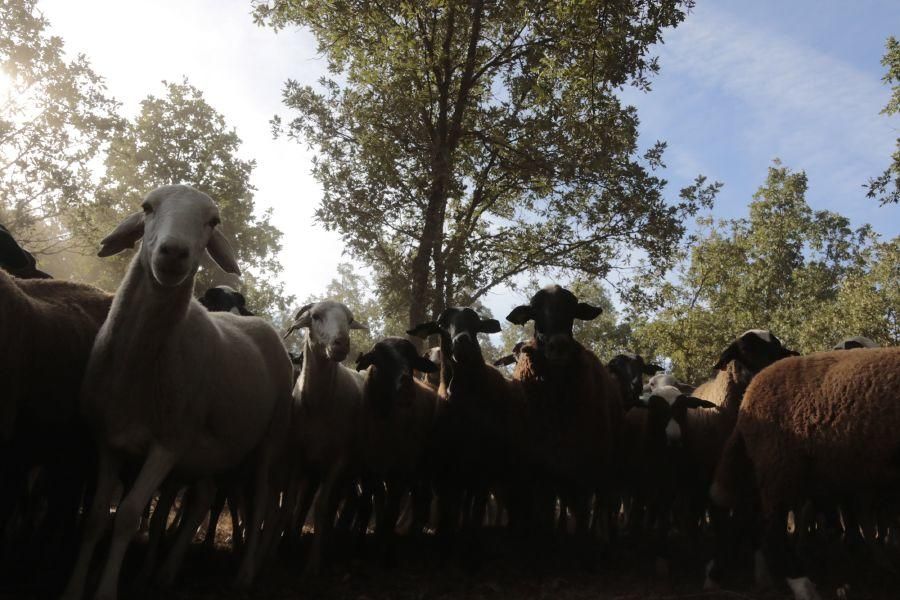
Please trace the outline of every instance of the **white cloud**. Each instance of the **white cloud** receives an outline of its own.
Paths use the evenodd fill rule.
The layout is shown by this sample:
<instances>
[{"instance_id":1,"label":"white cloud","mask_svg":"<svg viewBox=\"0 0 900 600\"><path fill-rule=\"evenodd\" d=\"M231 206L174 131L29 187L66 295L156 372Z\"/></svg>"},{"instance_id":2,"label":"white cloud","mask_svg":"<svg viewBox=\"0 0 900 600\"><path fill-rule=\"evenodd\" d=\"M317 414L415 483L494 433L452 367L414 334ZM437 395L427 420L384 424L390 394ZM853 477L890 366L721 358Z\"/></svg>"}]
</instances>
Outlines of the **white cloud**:
<instances>
[{"instance_id":1,"label":"white cloud","mask_svg":"<svg viewBox=\"0 0 900 600\"><path fill-rule=\"evenodd\" d=\"M697 157L709 149L700 142L705 138L736 165L753 165L756 180L761 181L770 158L781 157L791 168L806 169L811 179L811 200L822 208L842 210L841 201L862 199L861 185L885 165L895 143L896 130L880 112L890 93L878 78L841 59L769 29L746 23L706 2L669 36L660 50L662 73L654 93L637 100L643 117L669 123L689 121L695 128L696 136L677 148L695 154L691 164L704 162Z\"/></svg>"}]
</instances>

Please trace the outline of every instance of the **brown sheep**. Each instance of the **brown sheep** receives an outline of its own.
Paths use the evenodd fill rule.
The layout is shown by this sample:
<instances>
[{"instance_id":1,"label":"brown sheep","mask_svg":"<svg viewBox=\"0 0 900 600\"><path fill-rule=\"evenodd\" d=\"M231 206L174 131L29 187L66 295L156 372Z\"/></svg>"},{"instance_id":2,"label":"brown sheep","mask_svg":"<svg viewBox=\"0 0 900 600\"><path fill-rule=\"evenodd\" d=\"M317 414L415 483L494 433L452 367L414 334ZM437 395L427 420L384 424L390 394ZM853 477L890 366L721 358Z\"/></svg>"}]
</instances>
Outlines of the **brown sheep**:
<instances>
[{"instance_id":1,"label":"brown sheep","mask_svg":"<svg viewBox=\"0 0 900 600\"><path fill-rule=\"evenodd\" d=\"M609 371L594 354L574 339L571 329L575 319L590 320L600 315L601 309L579 301L570 291L555 285L539 290L526 305L516 307L506 319L521 326L531 319L535 322L535 338L523 347L513 377L522 382L528 405L528 429L529 457L537 481L539 500L546 518L556 498L572 507L579 539L584 544L589 540L591 499L595 493L601 493L611 513L615 485L616 455L621 443L622 401L618 386ZM598 513L595 518L608 519L608 515Z\"/></svg>"},{"instance_id":2,"label":"brown sheep","mask_svg":"<svg viewBox=\"0 0 900 600\"><path fill-rule=\"evenodd\" d=\"M0 353L0 378L3 388L0 405L0 484L5 490L0 497L0 528L9 517L18 494L12 491L24 489L27 471L37 465L42 465L50 487L50 527L66 536L72 536L86 474L91 464L91 439L79 415L79 390L94 339L110 308L112 296L91 286L50 279L18 280L0 269L0 339L4 340Z\"/></svg>"},{"instance_id":3,"label":"brown sheep","mask_svg":"<svg viewBox=\"0 0 900 600\"><path fill-rule=\"evenodd\" d=\"M900 387L900 348L823 352L780 361L757 376L747 390L737 423L716 473L711 495L719 506L734 506L741 497L754 492L758 495L765 524L764 552L771 566L781 568L796 598L802 600L819 598L794 551L789 550L786 529L786 519L789 509L801 506L807 498L822 494L837 497L867 493L877 495L896 491L900 483L900 444L897 440L897 430L900 425L900 405L897 401L897 391Z\"/></svg>"},{"instance_id":4,"label":"brown sheep","mask_svg":"<svg viewBox=\"0 0 900 600\"><path fill-rule=\"evenodd\" d=\"M687 522L685 527L691 537L696 539L699 533L698 527L708 508L708 489L723 449L733 429L745 390L756 374L775 362L797 353L785 348L780 340L768 330L757 330L746 331L725 349L714 367L718 372L714 378L697 387L691 395L715 404L715 408L699 408L688 411L684 425L685 465L679 479L679 485L688 502ZM712 571L715 564L721 565L721 560L709 565L706 587L715 587L718 574ZM715 529L721 531L723 515L712 510L710 514ZM718 548L717 553L724 552L726 548Z\"/></svg>"}]
</instances>

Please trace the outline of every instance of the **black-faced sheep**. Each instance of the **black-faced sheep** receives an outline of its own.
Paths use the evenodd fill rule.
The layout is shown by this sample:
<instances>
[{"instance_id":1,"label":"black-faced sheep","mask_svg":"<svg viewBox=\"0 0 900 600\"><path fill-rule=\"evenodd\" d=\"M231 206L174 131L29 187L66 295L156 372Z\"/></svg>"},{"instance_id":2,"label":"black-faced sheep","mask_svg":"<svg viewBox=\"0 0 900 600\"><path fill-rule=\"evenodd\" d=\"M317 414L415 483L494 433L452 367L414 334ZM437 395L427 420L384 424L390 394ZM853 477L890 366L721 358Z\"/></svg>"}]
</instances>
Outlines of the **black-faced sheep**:
<instances>
[{"instance_id":1,"label":"black-faced sheep","mask_svg":"<svg viewBox=\"0 0 900 600\"><path fill-rule=\"evenodd\" d=\"M611 373L618 384L623 404L623 409L627 410L638 402L644 388L643 379L644 375L652 376L664 369L654 364L647 364L642 356L632 353L625 353L614 356L607 364L607 368Z\"/></svg>"},{"instance_id":2,"label":"black-faced sheep","mask_svg":"<svg viewBox=\"0 0 900 600\"><path fill-rule=\"evenodd\" d=\"M708 505L708 490L722 450L732 431L745 390L755 375L776 361L797 353L785 348L777 337L767 330L749 330L741 335L724 350L714 367L718 372L713 379L702 384L693 391L692 396L711 402L715 407L689 410L682 429L685 451L685 468L679 479L680 492L687 498L689 508L685 528L692 537L697 538L699 524L706 512ZM715 587L718 574L714 569L721 561L709 565L706 587ZM713 527L719 530L723 524L719 520L724 516L716 513L710 515L713 520Z\"/></svg>"},{"instance_id":3,"label":"black-faced sheep","mask_svg":"<svg viewBox=\"0 0 900 600\"><path fill-rule=\"evenodd\" d=\"M875 348L879 347L878 344L869 338L864 336L853 336L851 337L845 338L833 347L833 350L847 350L859 348Z\"/></svg>"},{"instance_id":4,"label":"black-faced sheep","mask_svg":"<svg viewBox=\"0 0 900 600\"><path fill-rule=\"evenodd\" d=\"M682 429L689 410L700 408L715 408L715 404L686 395L674 386L660 386L652 393L640 398L624 416L623 433L623 447L621 455L623 490L629 510L629 523L632 533L640 533L643 529L645 519L654 532L654 552L657 559L657 569L661 573L668 570L668 550L666 541L669 532L671 512L677 489L676 480L683 457Z\"/></svg>"},{"instance_id":5,"label":"black-faced sheep","mask_svg":"<svg viewBox=\"0 0 900 600\"><path fill-rule=\"evenodd\" d=\"M109 522L109 506L124 463L134 460L142 465L131 489L118 505L108 557L96 597L115 599L122 560L150 497L173 470L192 475L196 482L189 506L185 507L183 532L193 534L208 509L215 491L212 477L250 460L256 477L247 545L238 575L238 584L248 586L255 573L258 538L270 500L270 473L283 448L290 417L290 359L276 331L263 319L208 312L192 296L194 278L204 250L227 272L239 273L234 255L219 228L218 208L208 196L183 184L153 189L144 199L142 210L127 217L102 243L100 257L122 252L143 237L144 242L134 257L94 343L82 388L82 411L93 430L98 445L99 463L97 486L87 520L77 561L63 598L81 600L92 555ZM172 550L163 571L178 569L179 552Z\"/></svg>"},{"instance_id":6,"label":"black-faced sheep","mask_svg":"<svg viewBox=\"0 0 900 600\"><path fill-rule=\"evenodd\" d=\"M897 440L897 431L900 426L900 405L897 401L897 391L900 387L900 347L818 353L780 361L759 374L748 387L736 426L717 470L711 496L720 506L733 506L740 497L749 493L758 495L766 528L764 551L772 568L781 568L797 600L818 599L818 594L794 552L787 546L786 519L789 510L820 494L839 497L864 493L876 495L896 492L900 486L900 445Z\"/></svg>"},{"instance_id":7,"label":"black-faced sheep","mask_svg":"<svg viewBox=\"0 0 900 600\"><path fill-rule=\"evenodd\" d=\"M406 339L391 337L377 342L372 349L359 357L356 364L358 370L365 371L361 432L361 462L366 495L374 494L382 508L376 516L376 534L382 555L388 562L392 561L394 532L403 501L407 494L426 479L425 467L426 455L434 425L437 399L437 392L433 387L414 378L414 370L424 373L439 372L439 367L427 359L419 355L412 343ZM420 513L418 521L423 521Z\"/></svg>"},{"instance_id":8,"label":"black-faced sheep","mask_svg":"<svg viewBox=\"0 0 900 600\"><path fill-rule=\"evenodd\" d=\"M462 509L463 530L470 544L483 521L490 492L514 485L519 438L516 427L522 423L521 414L523 403L519 386L508 380L495 368L485 363L477 337L478 333L494 333L500 330L500 324L494 319L483 319L471 308L447 308L436 321L417 325L409 334L424 338L439 334L441 341L441 362L438 406L433 443L433 467L440 508L438 531L446 540L454 530ZM516 513L516 507L510 507L511 517Z\"/></svg>"},{"instance_id":9,"label":"black-faced sheep","mask_svg":"<svg viewBox=\"0 0 900 600\"><path fill-rule=\"evenodd\" d=\"M580 301L569 291L556 285L539 290L526 305L517 307L506 317L509 322L522 325L531 320L535 323L534 339L523 347L513 378L522 382L528 403L528 441L530 462L534 469L539 503L544 506L543 512L552 511L554 497L570 500L580 540L587 542L590 529L591 498L596 493L606 496L609 515L613 511L615 456L621 444L622 401L618 386L607 369L594 354L575 340L572 331L574 319L592 320L602 313L601 309ZM596 515L605 520L608 515Z\"/></svg>"}]
</instances>

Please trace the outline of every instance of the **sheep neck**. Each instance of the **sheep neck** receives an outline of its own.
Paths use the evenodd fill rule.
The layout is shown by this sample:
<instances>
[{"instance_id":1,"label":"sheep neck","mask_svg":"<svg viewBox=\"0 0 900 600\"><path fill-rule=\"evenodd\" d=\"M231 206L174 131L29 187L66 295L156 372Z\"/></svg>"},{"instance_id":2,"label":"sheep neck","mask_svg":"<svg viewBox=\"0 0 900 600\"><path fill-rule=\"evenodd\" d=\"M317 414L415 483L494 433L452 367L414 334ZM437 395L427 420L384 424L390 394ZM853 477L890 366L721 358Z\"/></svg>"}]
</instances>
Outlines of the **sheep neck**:
<instances>
[{"instance_id":1,"label":"sheep neck","mask_svg":"<svg viewBox=\"0 0 900 600\"><path fill-rule=\"evenodd\" d=\"M120 341L124 349L140 349L140 355L146 356L147 351L153 351L162 347L177 324L185 317L192 295L194 279L193 273L176 287L163 287L156 282L144 266L138 252L132 260L124 279L116 294L109 312L108 325L113 340Z\"/></svg>"},{"instance_id":2,"label":"sheep neck","mask_svg":"<svg viewBox=\"0 0 900 600\"><path fill-rule=\"evenodd\" d=\"M319 352L312 343L311 337L308 333L305 338L303 353L304 357L302 370L300 376L300 387L302 402L302 407L306 410L321 410L321 407L328 405L328 399L333 396L339 367L339 363L328 358L323 352Z\"/></svg>"}]
</instances>

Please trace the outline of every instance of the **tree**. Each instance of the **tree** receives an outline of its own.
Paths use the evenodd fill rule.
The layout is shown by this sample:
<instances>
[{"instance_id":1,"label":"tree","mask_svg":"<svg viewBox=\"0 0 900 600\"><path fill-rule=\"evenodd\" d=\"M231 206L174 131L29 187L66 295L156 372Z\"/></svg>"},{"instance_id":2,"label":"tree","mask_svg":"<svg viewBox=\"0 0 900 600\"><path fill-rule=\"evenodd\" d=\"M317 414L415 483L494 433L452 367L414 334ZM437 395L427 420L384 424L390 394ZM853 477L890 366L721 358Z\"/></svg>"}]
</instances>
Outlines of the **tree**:
<instances>
[{"instance_id":1,"label":"tree","mask_svg":"<svg viewBox=\"0 0 900 600\"><path fill-rule=\"evenodd\" d=\"M616 91L629 84L645 90L659 65L648 53L665 28L681 23L693 0L636 0L612 3L521 0L507 3L484 0L413 2L406 1L322 3L303 0L256 2L255 19L276 29L296 24L312 30L333 74L316 88L287 81L283 101L296 115L286 124L276 117L274 127L319 151L313 172L325 191L317 217L327 228L339 231L353 256L377 266L377 288L385 304L415 324L451 305L471 305L494 287L534 270L566 270L601 277L641 253L652 269L665 270L684 231L682 220L710 201L718 187L699 178L673 206L664 200L665 181L651 172L662 165L663 143L658 143L642 157L637 154L637 110L621 104Z\"/></svg>"},{"instance_id":2,"label":"tree","mask_svg":"<svg viewBox=\"0 0 900 600\"><path fill-rule=\"evenodd\" d=\"M897 149L892 156L892 164L879 176L869 180L867 196L871 198L878 198L882 204L900 202L900 137L897 141ZM885 84L891 85L892 93L890 100L881 112L888 116L900 114L900 42L892 36L886 41L886 52L882 60L882 65L888 69L883 78Z\"/></svg>"},{"instance_id":3,"label":"tree","mask_svg":"<svg viewBox=\"0 0 900 600\"><path fill-rule=\"evenodd\" d=\"M793 172L776 161L751 203L749 218L724 221L700 220L702 229L684 250L675 281L645 279L641 283L657 292L660 309L653 311L647 305L633 309L635 345L638 351L672 360L676 375L694 383L707 376L719 353L737 335L750 328L769 328L791 347L803 353L828 349L845 335L867 334L883 344L897 344L897 305L900 273L895 262L897 241L878 245L876 235L868 225L852 230L846 217L829 211L813 211L805 201L807 182L804 172Z\"/></svg>"},{"instance_id":4,"label":"tree","mask_svg":"<svg viewBox=\"0 0 900 600\"><path fill-rule=\"evenodd\" d=\"M35 0L0 0L0 219L32 253L40 257L69 248L77 248L83 240L73 239L60 220L69 212L92 202L96 183L91 166L121 129L121 121L117 114L118 103L107 95L102 78L94 72L82 54L66 61L62 39L48 33L48 23L36 9Z\"/></svg>"},{"instance_id":5,"label":"tree","mask_svg":"<svg viewBox=\"0 0 900 600\"><path fill-rule=\"evenodd\" d=\"M276 254L280 249L281 232L270 223L271 212L256 214L253 194L255 189L249 181L255 161L241 159L238 154L241 142L234 130L228 127L223 116L206 102L200 90L187 83L165 83L165 96L149 96L142 101L139 115L125 125L121 134L111 143L105 162L105 172L94 203L84 205L67 217L67 225L83 239L98 240L125 216L137 210L144 193L158 186L175 183L187 183L208 194L216 201L221 213L223 230L236 250L244 275L244 285L250 310L274 314L287 308L281 285L273 279L282 270ZM94 274L98 283L114 288L124 272L128 257L104 260L111 268L105 267ZM212 285L236 283L234 279L214 268L204 268L198 275L196 287L201 291Z\"/></svg>"}]
</instances>

